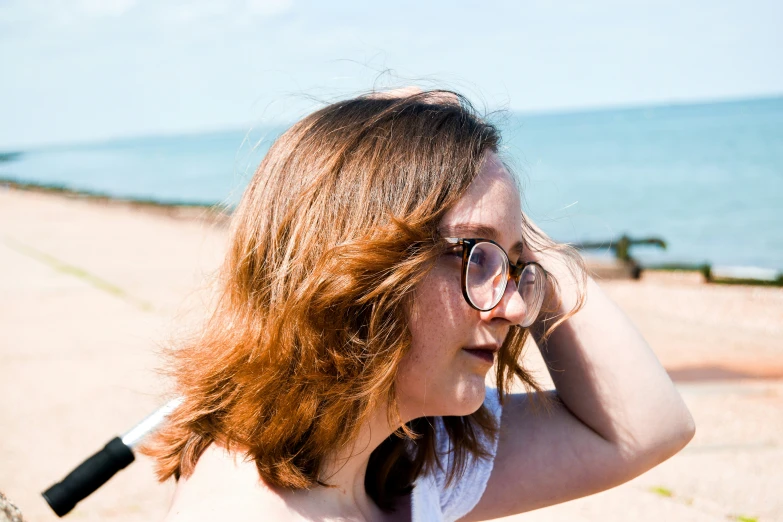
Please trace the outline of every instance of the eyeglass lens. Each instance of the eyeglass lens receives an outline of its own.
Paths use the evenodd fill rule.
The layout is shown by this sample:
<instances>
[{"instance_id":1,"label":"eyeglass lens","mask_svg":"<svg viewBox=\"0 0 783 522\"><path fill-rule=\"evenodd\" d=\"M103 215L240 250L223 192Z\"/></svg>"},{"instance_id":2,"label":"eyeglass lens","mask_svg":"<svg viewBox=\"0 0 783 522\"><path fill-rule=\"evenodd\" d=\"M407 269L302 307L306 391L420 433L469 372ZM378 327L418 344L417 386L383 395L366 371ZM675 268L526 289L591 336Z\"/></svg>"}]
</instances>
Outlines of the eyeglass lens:
<instances>
[{"instance_id":1,"label":"eyeglass lens","mask_svg":"<svg viewBox=\"0 0 783 522\"><path fill-rule=\"evenodd\" d=\"M483 310L491 309L501 300L508 281L508 266L506 255L500 247L492 243L478 243L472 249L469 255L466 278L466 287L468 295L475 306ZM526 306L526 314L521 326L530 326L539 312L543 298L545 287L545 277L540 268L532 264L525 267L518 282L518 290Z\"/></svg>"}]
</instances>

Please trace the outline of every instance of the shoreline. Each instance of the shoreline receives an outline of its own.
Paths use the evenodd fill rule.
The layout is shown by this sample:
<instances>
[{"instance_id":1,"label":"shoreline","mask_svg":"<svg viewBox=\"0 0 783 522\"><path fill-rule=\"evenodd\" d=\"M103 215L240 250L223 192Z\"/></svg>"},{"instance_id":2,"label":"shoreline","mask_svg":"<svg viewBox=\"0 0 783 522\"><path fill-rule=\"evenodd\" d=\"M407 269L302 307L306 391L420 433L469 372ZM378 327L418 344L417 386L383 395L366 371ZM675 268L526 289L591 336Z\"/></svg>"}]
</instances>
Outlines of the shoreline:
<instances>
[{"instance_id":1,"label":"shoreline","mask_svg":"<svg viewBox=\"0 0 783 522\"><path fill-rule=\"evenodd\" d=\"M151 199L124 198L96 191L71 189L63 185L25 182L10 178L0 177L0 189L11 189L60 196L65 198L85 200L100 204L121 206L168 216L177 219L196 219L224 226L228 225L233 209L217 203L178 201L162 201ZM704 283L724 285L783 287L783 270L777 270L778 275L776 279L735 278L723 277L714 278L708 275L716 269L709 264L689 265L675 262L652 266L641 266L642 272L687 273L696 276L701 275ZM632 277L629 269L616 259L590 255L585 250L581 250L590 272L606 279L627 279ZM743 267L754 269L756 267Z\"/></svg>"},{"instance_id":2,"label":"shoreline","mask_svg":"<svg viewBox=\"0 0 783 522\"><path fill-rule=\"evenodd\" d=\"M195 219L221 225L228 225L233 209L222 206L217 203L161 201L150 199L123 198L100 192L85 190L75 190L62 185L27 182L23 182L10 178L0 178L0 190L15 190L49 195L71 199L83 200L92 203L124 207L168 216L177 219Z\"/></svg>"}]
</instances>

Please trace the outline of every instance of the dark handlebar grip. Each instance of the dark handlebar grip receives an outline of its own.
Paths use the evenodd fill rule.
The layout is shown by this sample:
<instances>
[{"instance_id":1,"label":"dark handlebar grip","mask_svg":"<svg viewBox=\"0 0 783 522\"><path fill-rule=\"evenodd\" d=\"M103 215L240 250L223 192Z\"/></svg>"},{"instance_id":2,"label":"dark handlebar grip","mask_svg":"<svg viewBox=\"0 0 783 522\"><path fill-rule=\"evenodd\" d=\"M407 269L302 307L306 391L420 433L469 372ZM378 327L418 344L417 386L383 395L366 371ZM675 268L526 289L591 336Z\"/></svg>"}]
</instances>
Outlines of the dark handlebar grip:
<instances>
[{"instance_id":1,"label":"dark handlebar grip","mask_svg":"<svg viewBox=\"0 0 783 522\"><path fill-rule=\"evenodd\" d=\"M44 498L58 516L62 517L73 509L76 504L94 492L118 472L133 462L135 458L131 449L125 445L119 437L115 437L101 450L82 463L60 482L52 486L42 494Z\"/></svg>"}]
</instances>

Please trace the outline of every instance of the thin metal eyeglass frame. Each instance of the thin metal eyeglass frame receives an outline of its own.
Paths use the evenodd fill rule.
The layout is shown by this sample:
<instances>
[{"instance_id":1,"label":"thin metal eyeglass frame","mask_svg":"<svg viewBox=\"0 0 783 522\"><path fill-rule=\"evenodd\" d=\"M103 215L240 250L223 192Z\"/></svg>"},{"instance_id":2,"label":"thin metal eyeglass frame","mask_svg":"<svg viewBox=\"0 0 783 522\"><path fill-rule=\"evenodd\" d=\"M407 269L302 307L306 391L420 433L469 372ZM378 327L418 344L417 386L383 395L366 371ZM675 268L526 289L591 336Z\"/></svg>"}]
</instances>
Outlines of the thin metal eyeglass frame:
<instances>
[{"instance_id":1,"label":"thin metal eyeglass frame","mask_svg":"<svg viewBox=\"0 0 783 522\"><path fill-rule=\"evenodd\" d=\"M479 311L489 311L495 308L502 300L509 280L513 278L518 289L520 276L525 268L530 265L535 265L543 274L546 279L548 274L539 263L533 261L521 264L512 264L504 248L496 242L490 239L480 238L463 238L445 237L444 240L448 243L454 246L463 246L462 254L461 287L463 296L468 304L473 308ZM497 247L503 252L508 276L504 281L503 289L499 292L500 298L493 305L486 309L478 307L471 299L467 289L467 271L470 255L474 247L481 243L491 243Z\"/></svg>"}]
</instances>

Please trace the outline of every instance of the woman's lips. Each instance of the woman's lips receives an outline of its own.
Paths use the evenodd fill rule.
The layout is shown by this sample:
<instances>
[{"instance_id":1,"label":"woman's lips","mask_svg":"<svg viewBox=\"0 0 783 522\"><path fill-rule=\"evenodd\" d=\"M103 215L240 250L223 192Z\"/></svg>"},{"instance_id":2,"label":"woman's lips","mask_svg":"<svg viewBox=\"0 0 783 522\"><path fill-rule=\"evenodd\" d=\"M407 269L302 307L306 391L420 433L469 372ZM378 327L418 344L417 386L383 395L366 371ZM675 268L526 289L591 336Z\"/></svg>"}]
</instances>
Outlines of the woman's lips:
<instances>
[{"instance_id":1,"label":"woman's lips","mask_svg":"<svg viewBox=\"0 0 783 522\"><path fill-rule=\"evenodd\" d=\"M497 349L487 348L463 348L463 350L472 355L483 360L484 361L493 364L494 362L494 356Z\"/></svg>"}]
</instances>

